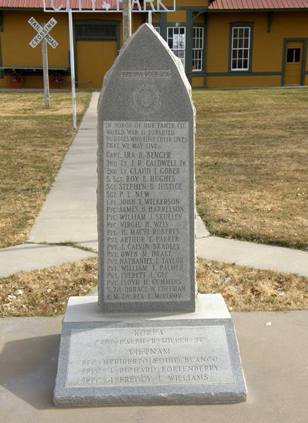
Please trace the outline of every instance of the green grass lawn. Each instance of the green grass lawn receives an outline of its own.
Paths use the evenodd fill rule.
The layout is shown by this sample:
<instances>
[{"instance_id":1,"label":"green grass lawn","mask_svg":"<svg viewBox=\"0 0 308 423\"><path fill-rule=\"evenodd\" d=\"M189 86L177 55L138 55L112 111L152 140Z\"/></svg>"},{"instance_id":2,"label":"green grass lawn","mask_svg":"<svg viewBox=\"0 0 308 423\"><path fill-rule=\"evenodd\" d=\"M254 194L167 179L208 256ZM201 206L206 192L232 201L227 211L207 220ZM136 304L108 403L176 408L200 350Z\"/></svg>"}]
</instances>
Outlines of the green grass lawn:
<instances>
[{"instance_id":1,"label":"green grass lawn","mask_svg":"<svg viewBox=\"0 0 308 423\"><path fill-rule=\"evenodd\" d=\"M26 240L36 217L48 192L65 154L73 139L73 133L71 127L71 98L70 93L51 93L51 108L46 110L43 106L42 94L38 92L0 92L0 219L0 248L21 243ZM80 92L78 96L78 117L79 121L87 107L91 94Z\"/></svg>"},{"instance_id":2,"label":"green grass lawn","mask_svg":"<svg viewBox=\"0 0 308 423\"><path fill-rule=\"evenodd\" d=\"M259 89L254 90L220 91L194 91L193 97L197 112L196 167L197 193L197 206L200 214L207 224L211 233L221 236L306 249L308 245L308 89Z\"/></svg>"}]
</instances>

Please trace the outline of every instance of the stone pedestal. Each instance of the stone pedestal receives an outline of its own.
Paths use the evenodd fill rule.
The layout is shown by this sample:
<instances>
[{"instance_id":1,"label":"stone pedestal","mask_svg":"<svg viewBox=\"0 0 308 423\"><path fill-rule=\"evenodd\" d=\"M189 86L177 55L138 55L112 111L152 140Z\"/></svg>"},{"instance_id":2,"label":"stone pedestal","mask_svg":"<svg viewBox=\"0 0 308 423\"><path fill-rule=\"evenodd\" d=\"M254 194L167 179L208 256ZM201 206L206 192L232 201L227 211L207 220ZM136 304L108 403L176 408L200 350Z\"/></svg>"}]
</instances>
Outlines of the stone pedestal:
<instances>
[{"instance_id":1,"label":"stone pedestal","mask_svg":"<svg viewBox=\"0 0 308 423\"><path fill-rule=\"evenodd\" d=\"M103 314L97 303L97 297L71 297L64 318L59 358L58 374L54 397L54 401L57 406L69 407L74 406L143 405L229 403L244 401L246 397L246 387L242 370L237 340L232 320L221 295L199 295L196 304L196 311L192 313L118 314L113 313Z\"/></svg>"}]
</instances>

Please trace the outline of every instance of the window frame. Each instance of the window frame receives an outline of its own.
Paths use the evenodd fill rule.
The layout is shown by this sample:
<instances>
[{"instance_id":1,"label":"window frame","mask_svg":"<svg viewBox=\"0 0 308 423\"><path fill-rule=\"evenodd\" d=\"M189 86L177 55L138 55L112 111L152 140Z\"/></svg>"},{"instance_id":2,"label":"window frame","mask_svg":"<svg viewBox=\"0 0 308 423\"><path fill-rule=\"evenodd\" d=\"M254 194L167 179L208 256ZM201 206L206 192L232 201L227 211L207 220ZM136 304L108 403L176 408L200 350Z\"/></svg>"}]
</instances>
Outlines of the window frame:
<instances>
[{"instance_id":1,"label":"window frame","mask_svg":"<svg viewBox=\"0 0 308 423\"><path fill-rule=\"evenodd\" d=\"M194 25L192 28L192 73L194 73L203 72L204 70L205 48L205 27L201 25ZM201 67L199 68L194 68L193 65L195 59L200 62ZM199 52L197 51L201 52L201 57L199 58L194 58L194 52ZM195 38L195 30L199 30L201 32L201 36L197 38L196 36ZM201 47L195 47L195 40L199 40L201 43Z\"/></svg>"},{"instance_id":2,"label":"window frame","mask_svg":"<svg viewBox=\"0 0 308 423\"><path fill-rule=\"evenodd\" d=\"M302 48L298 47L287 47L286 58L286 63L288 64L292 63L292 64L296 63L295 64L301 63L302 57ZM290 61L288 60L289 50L293 50L292 53L292 60ZM299 56L297 61L296 52L298 52L299 50Z\"/></svg>"},{"instance_id":3,"label":"window frame","mask_svg":"<svg viewBox=\"0 0 308 423\"><path fill-rule=\"evenodd\" d=\"M237 74L243 73L244 74L248 73L252 71L253 47L253 37L254 27L253 23L249 22L235 22L230 24L230 29L229 52L229 72ZM233 44L234 38L234 29L245 29L249 28L248 47L239 47L235 48L233 47L234 43ZM248 64L247 68L233 68L233 50L241 51L248 50L247 60Z\"/></svg>"},{"instance_id":4,"label":"window frame","mask_svg":"<svg viewBox=\"0 0 308 423\"><path fill-rule=\"evenodd\" d=\"M186 62L187 56L186 52L187 44L187 29L185 25L181 25L177 26L173 25L174 26L167 26L167 35L166 40L168 44L169 45L169 39L172 39L174 42L174 38L169 37L169 30L172 30L172 34L174 37L174 34L175 30L184 29L183 40L184 38L184 48L180 49L181 48L174 49L172 46L172 48L169 46L174 54L180 59L185 70L186 68ZM184 53L183 58L180 57L175 54L175 51L183 51Z\"/></svg>"}]
</instances>

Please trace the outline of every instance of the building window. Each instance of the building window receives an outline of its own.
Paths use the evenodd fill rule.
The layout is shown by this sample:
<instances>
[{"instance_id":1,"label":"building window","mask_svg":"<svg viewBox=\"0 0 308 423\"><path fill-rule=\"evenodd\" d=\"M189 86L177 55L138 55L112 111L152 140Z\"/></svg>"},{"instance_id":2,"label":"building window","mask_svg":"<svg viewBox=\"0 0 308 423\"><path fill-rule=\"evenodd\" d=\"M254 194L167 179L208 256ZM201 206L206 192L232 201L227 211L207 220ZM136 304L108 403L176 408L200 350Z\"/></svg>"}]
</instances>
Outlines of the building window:
<instances>
[{"instance_id":1,"label":"building window","mask_svg":"<svg viewBox=\"0 0 308 423\"><path fill-rule=\"evenodd\" d=\"M288 48L287 51L287 63L299 63L301 59L301 49L299 48Z\"/></svg>"},{"instance_id":2,"label":"building window","mask_svg":"<svg viewBox=\"0 0 308 423\"><path fill-rule=\"evenodd\" d=\"M82 21L76 22L75 26L76 38L80 40L117 40L117 28L115 24L111 23L105 23L102 21L93 21L95 20L84 23Z\"/></svg>"},{"instance_id":3,"label":"building window","mask_svg":"<svg viewBox=\"0 0 308 423\"><path fill-rule=\"evenodd\" d=\"M185 69L185 61L186 39L186 28L184 27L168 27L167 30L167 41L170 48L177 57L181 60L184 67Z\"/></svg>"},{"instance_id":4,"label":"building window","mask_svg":"<svg viewBox=\"0 0 308 423\"><path fill-rule=\"evenodd\" d=\"M158 26L154 26L154 28L160 35L160 27Z\"/></svg>"},{"instance_id":5,"label":"building window","mask_svg":"<svg viewBox=\"0 0 308 423\"><path fill-rule=\"evenodd\" d=\"M231 71L249 71L250 67L250 61L251 39L251 26L232 26L231 57Z\"/></svg>"},{"instance_id":6,"label":"building window","mask_svg":"<svg viewBox=\"0 0 308 423\"><path fill-rule=\"evenodd\" d=\"M197 71L202 71L203 69L204 53L204 27L193 27L193 41L192 62L192 71L196 72Z\"/></svg>"}]
</instances>

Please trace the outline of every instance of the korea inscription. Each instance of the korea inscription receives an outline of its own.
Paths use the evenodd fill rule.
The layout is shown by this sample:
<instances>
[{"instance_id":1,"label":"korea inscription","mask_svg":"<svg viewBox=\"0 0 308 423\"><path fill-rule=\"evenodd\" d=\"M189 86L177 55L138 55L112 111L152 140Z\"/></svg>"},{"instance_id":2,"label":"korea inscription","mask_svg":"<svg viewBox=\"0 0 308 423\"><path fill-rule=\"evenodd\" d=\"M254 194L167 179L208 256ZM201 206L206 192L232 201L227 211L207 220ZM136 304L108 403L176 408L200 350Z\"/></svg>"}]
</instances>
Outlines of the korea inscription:
<instances>
[{"instance_id":1,"label":"korea inscription","mask_svg":"<svg viewBox=\"0 0 308 423\"><path fill-rule=\"evenodd\" d=\"M151 301L190 300L190 291L187 282L190 276L189 261L185 259L189 253L187 241L189 234L188 210L189 198L182 200L186 192L188 197L189 171L188 162L182 159L189 154L188 122L104 121L104 129L105 151L103 168L106 185L104 201L106 205L104 218L106 239L105 248L105 297L107 301Z\"/></svg>"}]
</instances>

